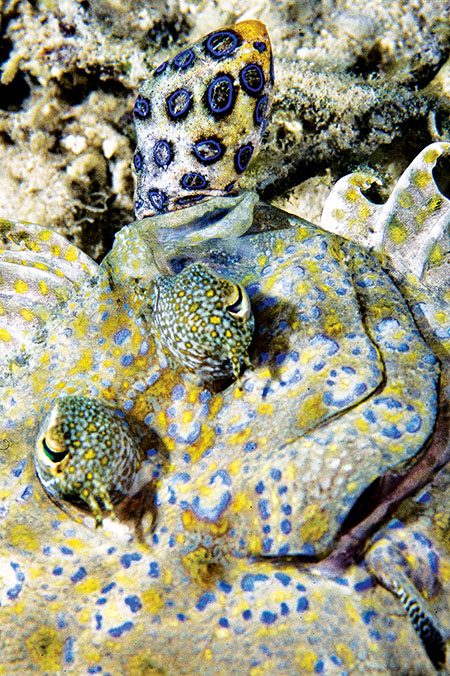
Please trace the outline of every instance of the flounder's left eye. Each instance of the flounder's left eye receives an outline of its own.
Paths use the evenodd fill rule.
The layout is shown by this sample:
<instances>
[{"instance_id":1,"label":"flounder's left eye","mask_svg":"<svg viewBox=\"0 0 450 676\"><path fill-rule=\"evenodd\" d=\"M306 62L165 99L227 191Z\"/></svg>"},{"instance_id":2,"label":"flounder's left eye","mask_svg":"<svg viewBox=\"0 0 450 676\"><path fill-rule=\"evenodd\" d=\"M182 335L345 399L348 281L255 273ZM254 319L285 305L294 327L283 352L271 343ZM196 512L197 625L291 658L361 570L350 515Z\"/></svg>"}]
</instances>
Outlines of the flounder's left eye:
<instances>
[{"instance_id":1,"label":"flounder's left eye","mask_svg":"<svg viewBox=\"0 0 450 676\"><path fill-rule=\"evenodd\" d=\"M53 449L44 436L42 440L42 445L45 455L54 463L58 463L62 461L68 454L68 450L61 451L57 451Z\"/></svg>"},{"instance_id":2,"label":"flounder's left eye","mask_svg":"<svg viewBox=\"0 0 450 676\"><path fill-rule=\"evenodd\" d=\"M231 303L225 306L226 311L233 317L239 319L248 319L251 313L251 308L250 301L244 289L238 284L236 284L231 298L230 299Z\"/></svg>"}]
</instances>

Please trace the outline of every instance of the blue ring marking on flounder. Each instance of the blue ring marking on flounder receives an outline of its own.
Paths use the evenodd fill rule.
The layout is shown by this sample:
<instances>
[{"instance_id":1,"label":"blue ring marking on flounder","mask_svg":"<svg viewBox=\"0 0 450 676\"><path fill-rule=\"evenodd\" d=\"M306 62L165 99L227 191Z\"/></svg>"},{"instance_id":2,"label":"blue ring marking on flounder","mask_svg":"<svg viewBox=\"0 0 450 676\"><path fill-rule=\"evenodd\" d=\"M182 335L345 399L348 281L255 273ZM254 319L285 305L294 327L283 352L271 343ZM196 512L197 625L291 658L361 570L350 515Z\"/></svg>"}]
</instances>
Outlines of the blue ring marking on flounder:
<instances>
[{"instance_id":1,"label":"blue ring marking on flounder","mask_svg":"<svg viewBox=\"0 0 450 676\"><path fill-rule=\"evenodd\" d=\"M203 164L212 164L218 161L225 154L225 146L216 138L213 137L201 140L196 142L193 148L193 152L196 158Z\"/></svg>"},{"instance_id":2,"label":"blue ring marking on flounder","mask_svg":"<svg viewBox=\"0 0 450 676\"><path fill-rule=\"evenodd\" d=\"M188 113L192 106L193 100L192 95L186 88L180 88L171 93L167 98L167 111L170 118L176 121L183 119Z\"/></svg>"},{"instance_id":3,"label":"blue ring marking on flounder","mask_svg":"<svg viewBox=\"0 0 450 676\"><path fill-rule=\"evenodd\" d=\"M222 73L213 78L208 87L206 93L205 102L208 109L215 117L222 117L231 113L233 109L236 98L236 93L232 78L229 74Z\"/></svg>"},{"instance_id":4,"label":"blue ring marking on flounder","mask_svg":"<svg viewBox=\"0 0 450 676\"><path fill-rule=\"evenodd\" d=\"M155 143L153 150L153 158L158 167L165 168L173 161L173 154L171 145L167 140L161 139Z\"/></svg>"},{"instance_id":5,"label":"blue ring marking on flounder","mask_svg":"<svg viewBox=\"0 0 450 676\"><path fill-rule=\"evenodd\" d=\"M265 78L261 66L256 63L249 63L240 72L239 77L242 88L249 96L256 97L260 94L265 84Z\"/></svg>"},{"instance_id":6,"label":"blue ring marking on flounder","mask_svg":"<svg viewBox=\"0 0 450 676\"><path fill-rule=\"evenodd\" d=\"M151 113L151 109L149 100L141 95L139 95L136 99L133 110L135 116L141 119L148 119Z\"/></svg>"},{"instance_id":7,"label":"blue ring marking on flounder","mask_svg":"<svg viewBox=\"0 0 450 676\"><path fill-rule=\"evenodd\" d=\"M206 53L214 59L222 59L231 56L242 43L242 39L238 34L231 30L226 30L224 31L219 31L211 35L206 39L205 44Z\"/></svg>"}]
</instances>

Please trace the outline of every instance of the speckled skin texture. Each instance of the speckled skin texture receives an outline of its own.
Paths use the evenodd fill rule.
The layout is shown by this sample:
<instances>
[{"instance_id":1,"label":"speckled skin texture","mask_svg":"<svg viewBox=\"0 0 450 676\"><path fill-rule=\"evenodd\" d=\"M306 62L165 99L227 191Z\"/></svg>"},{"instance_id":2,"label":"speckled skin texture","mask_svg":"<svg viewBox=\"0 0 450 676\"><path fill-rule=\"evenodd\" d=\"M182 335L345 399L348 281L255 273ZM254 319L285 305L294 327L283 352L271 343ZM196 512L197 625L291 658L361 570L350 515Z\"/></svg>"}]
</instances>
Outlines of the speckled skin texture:
<instances>
[{"instance_id":1,"label":"speckled skin texture","mask_svg":"<svg viewBox=\"0 0 450 676\"><path fill-rule=\"evenodd\" d=\"M390 277L366 251L336 235L262 204L255 205L252 230L238 239L226 213L222 236L216 223L202 230L200 244L174 238L152 251L152 225L144 221L128 228L111 258L99 271L61 240L56 255L54 234L39 238L38 227L4 226L16 241L16 252L4 254L7 291L4 295L6 316L32 320L21 301L29 290L17 282L33 284L35 318L47 332L46 342L17 324L16 355L6 351L3 441L8 447L2 474L5 592L1 598L6 620L4 670L57 672L162 673L385 673L432 674L443 655L428 654L391 593L375 583L376 579L389 588L379 548L362 563L342 569L323 558L339 548L342 525L364 489L387 470L408 470L424 450L437 423L440 364L433 352L446 353L440 335L446 320L445 312L423 288L423 306L434 312L428 345L418 331L419 313L414 316ZM68 516L50 504L33 474L30 455L41 413L34 404L45 399L46 387L69 395L74 374L88 395L114 401L134 428L149 471L147 483L117 513L116 524L106 518L103 528L92 532L93 520L75 512ZM196 260L242 284L252 301L257 337L250 354L253 370L246 370L239 382L217 390L200 385L156 356L146 317L141 284L149 270L130 254L136 250L153 255L154 263L177 273ZM419 498L429 511L429 523L415 510L396 542L416 576L399 564L437 624L446 624L445 592L449 583L449 562L445 542L445 492L449 479L444 477ZM64 278L53 294L53 312L65 310L64 324L50 320L51 305L35 302L48 279L48 260ZM10 258L27 252L13 278ZM162 233L171 229L170 215L157 223ZM423 550L431 565L418 567ZM353 217L349 199L342 220ZM397 521L384 537L390 543ZM381 229L387 228L382 215L377 219ZM443 213L448 213L448 200L442 199ZM434 160L427 164L427 177L431 175ZM420 206L415 195L411 214Z\"/></svg>"},{"instance_id":2,"label":"speckled skin texture","mask_svg":"<svg viewBox=\"0 0 450 676\"><path fill-rule=\"evenodd\" d=\"M142 455L129 430L126 421L122 418L120 412L96 399L83 396L66 396L57 398L41 426L37 438L35 452L36 471L45 489L53 499L78 499L84 502L94 516L98 525L102 524L102 506L109 514L113 513L113 502L118 502L129 494L135 475L139 469Z\"/></svg>"},{"instance_id":3,"label":"speckled skin texture","mask_svg":"<svg viewBox=\"0 0 450 676\"><path fill-rule=\"evenodd\" d=\"M251 365L248 355L248 349L253 336L254 322L249 298L243 287L228 280L215 275L208 266L197 263L187 267L175 276L166 275L158 277L155 281L150 308L151 321L155 329L155 337L162 350L184 368L196 374L200 381L212 381L216 379L231 377L236 381L243 367Z\"/></svg>"}]
</instances>

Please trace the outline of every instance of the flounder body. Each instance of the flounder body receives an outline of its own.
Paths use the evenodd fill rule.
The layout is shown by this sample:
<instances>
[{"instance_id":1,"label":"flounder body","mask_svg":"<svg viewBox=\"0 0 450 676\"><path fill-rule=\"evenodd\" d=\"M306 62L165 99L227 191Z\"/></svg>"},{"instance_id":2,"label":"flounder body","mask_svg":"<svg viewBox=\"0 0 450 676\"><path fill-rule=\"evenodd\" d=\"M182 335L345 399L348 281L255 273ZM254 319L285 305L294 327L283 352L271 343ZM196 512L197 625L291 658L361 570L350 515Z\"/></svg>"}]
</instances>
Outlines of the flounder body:
<instances>
[{"instance_id":1,"label":"flounder body","mask_svg":"<svg viewBox=\"0 0 450 676\"><path fill-rule=\"evenodd\" d=\"M180 210L174 202L179 179L193 166L188 161L193 130L203 132L204 110L184 141L184 159L175 173L166 172L167 198L164 209L176 210L123 228L100 272L72 247L71 286L83 270L88 280L55 301L55 311L65 310L62 325L41 314L43 333L29 339L24 324L17 328L17 354L5 364L6 422L1 433L8 446L2 478L5 543L3 567L7 582L1 602L6 617L3 656L8 669L14 661L24 670L141 673L393 673L431 674L446 659L442 639L446 613L436 589L447 586L448 553L441 538L424 549L432 566L414 579L396 554L394 567L402 573L398 599L418 604L425 619L412 625L393 609L392 595L374 583L376 579L392 591L381 548L368 551L367 566L339 564L343 544L372 514L363 497L373 482L394 471L405 477L428 462L428 478L435 447L433 432L442 428L439 357L445 359L444 311L423 287L419 312L413 316L403 295L377 261L352 242L261 203L251 194L203 198L199 205ZM117 524L108 519L95 532L53 507L33 475L30 457L44 412L35 405L50 396L78 395L80 386L84 396L115 403L143 452L144 483L116 509ZM251 364L236 382L202 384L161 354L160 343L150 340L153 288L161 271L175 280L198 264L247 291L255 321L255 337L249 352ZM183 66L209 45L226 45L255 27L251 22L203 39L174 63ZM42 293L36 238L20 237L19 250L31 249L24 260ZM151 203L157 172L149 169L138 178L137 197ZM439 199L442 219L450 210L432 179L433 158L426 166L427 186ZM139 152L147 159L155 139L138 126ZM173 93L171 77L153 102L149 88L147 96L152 111ZM12 317L24 318L14 290L4 302ZM139 525L136 536L121 523L134 516ZM420 334L426 317L430 317L428 345ZM187 304L170 315L183 321ZM399 272L407 294L413 281ZM410 212L413 225L419 199L415 196ZM391 492L380 490L379 508ZM21 226L7 226L13 239ZM351 210L341 210L341 228ZM164 135L172 125L160 124L158 130ZM158 331L171 323L164 314ZM378 214L380 231L387 222ZM434 148L447 153L445 143ZM226 57L216 67L225 69Z\"/></svg>"},{"instance_id":2,"label":"flounder body","mask_svg":"<svg viewBox=\"0 0 450 676\"><path fill-rule=\"evenodd\" d=\"M5 436L15 444L28 443L34 438L36 466L39 477L53 498L78 498L87 504L100 524L102 503L111 513L113 504L129 494L145 453L150 430L128 429L158 411L159 383L165 375L174 383L163 349L172 359L184 355L183 374L176 382L183 382L188 368L202 373L202 367L220 377L238 376L243 363L248 362L247 351L252 335L253 318L245 291L227 279L219 278L201 264L193 265L178 276L178 280L190 305L195 303L199 317L197 323L190 323L193 312L186 314L184 306L174 313L169 311L180 299L176 289L163 276L145 292L115 293L105 272L57 234L38 226L4 221L2 233L10 248L1 255L3 313L0 319L0 333L5 349L2 353L2 413ZM170 327L179 337L176 353L164 321L170 317Z\"/></svg>"}]
</instances>

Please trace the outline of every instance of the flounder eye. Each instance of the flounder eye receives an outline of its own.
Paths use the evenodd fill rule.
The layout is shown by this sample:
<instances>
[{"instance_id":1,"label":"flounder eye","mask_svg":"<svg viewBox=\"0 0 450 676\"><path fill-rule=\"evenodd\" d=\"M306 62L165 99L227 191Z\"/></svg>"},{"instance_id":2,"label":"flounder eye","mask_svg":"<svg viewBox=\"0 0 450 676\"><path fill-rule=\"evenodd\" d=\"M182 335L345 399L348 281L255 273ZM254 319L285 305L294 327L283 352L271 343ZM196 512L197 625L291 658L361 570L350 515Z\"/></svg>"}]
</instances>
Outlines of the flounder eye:
<instances>
[{"instance_id":1,"label":"flounder eye","mask_svg":"<svg viewBox=\"0 0 450 676\"><path fill-rule=\"evenodd\" d=\"M243 288L238 284L236 283L232 297L230 298L231 302L225 309L232 317L239 319L249 319L251 312L251 305L247 294Z\"/></svg>"},{"instance_id":2,"label":"flounder eye","mask_svg":"<svg viewBox=\"0 0 450 676\"><path fill-rule=\"evenodd\" d=\"M62 461L68 454L68 450L61 451L57 451L51 448L45 437L42 440L42 445L45 455L54 463L58 463Z\"/></svg>"}]
</instances>

